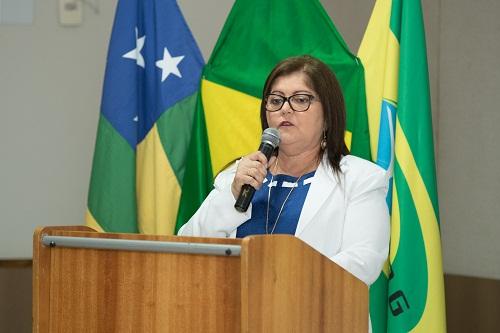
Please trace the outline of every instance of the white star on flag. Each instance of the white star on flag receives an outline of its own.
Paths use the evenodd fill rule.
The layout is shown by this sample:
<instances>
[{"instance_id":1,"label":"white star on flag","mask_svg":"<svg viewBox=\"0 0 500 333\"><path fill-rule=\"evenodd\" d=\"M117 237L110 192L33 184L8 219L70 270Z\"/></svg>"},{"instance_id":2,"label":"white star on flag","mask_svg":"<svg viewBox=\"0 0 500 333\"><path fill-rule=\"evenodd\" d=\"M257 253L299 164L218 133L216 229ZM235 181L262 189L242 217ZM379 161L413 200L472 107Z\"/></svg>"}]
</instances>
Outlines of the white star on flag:
<instances>
[{"instance_id":1,"label":"white star on flag","mask_svg":"<svg viewBox=\"0 0 500 333\"><path fill-rule=\"evenodd\" d=\"M146 36L145 35L139 38L138 37L138 30L136 26L135 30L136 40L136 48L128 52L121 57L125 57L124 58L136 60L137 65L143 68L145 68L145 62L143 57L141 53L141 51L144 45Z\"/></svg>"},{"instance_id":2,"label":"white star on flag","mask_svg":"<svg viewBox=\"0 0 500 333\"><path fill-rule=\"evenodd\" d=\"M164 82L169 75L172 74L176 75L177 77L181 78L182 76L177 66L183 60L184 56L182 55L183 56L172 57L167 48L165 46L163 55L163 59L156 61L156 66L161 69L162 69L162 77L161 82Z\"/></svg>"}]
</instances>

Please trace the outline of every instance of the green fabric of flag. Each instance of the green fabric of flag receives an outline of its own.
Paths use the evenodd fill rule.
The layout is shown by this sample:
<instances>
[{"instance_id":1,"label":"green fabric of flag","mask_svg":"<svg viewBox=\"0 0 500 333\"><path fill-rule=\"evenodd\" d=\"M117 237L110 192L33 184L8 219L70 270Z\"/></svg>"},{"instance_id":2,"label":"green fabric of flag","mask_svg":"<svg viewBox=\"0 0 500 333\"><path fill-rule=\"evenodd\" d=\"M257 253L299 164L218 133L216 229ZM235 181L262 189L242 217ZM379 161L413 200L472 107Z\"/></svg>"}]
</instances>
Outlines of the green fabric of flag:
<instances>
[{"instance_id":1,"label":"green fabric of flag","mask_svg":"<svg viewBox=\"0 0 500 333\"><path fill-rule=\"evenodd\" d=\"M391 213L391 240L389 261L386 274L382 274L371 290L370 308L374 332L446 332L444 289L439 222L429 84L424 27L420 0L377 0L375 7L358 54L365 66L367 100L373 155L376 162L393 174L392 189L389 193L388 202Z\"/></svg>"}]
</instances>

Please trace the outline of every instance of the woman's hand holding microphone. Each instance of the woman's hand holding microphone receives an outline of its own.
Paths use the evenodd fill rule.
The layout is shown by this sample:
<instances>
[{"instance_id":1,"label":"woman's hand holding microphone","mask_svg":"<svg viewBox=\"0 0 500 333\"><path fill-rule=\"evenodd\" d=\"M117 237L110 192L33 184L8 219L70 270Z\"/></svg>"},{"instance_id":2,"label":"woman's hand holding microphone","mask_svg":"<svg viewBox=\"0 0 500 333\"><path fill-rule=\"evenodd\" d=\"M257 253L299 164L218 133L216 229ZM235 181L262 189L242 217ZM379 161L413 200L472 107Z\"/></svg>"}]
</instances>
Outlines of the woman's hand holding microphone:
<instances>
[{"instance_id":1,"label":"woman's hand holding microphone","mask_svg":"<svg viewBox=\"0 0 500 333\"><path fill-rule=\"evenodd\" d=\"M263 153L259 151L255 152L243 157L239 162L231 188L234 198L237 199L241 191L242 186L246 184L251 185L256 191L260 188L267 174L268 168L273 164L276 159L276 156L272 156L268 161Z\"/></svg>"}]
</instances>

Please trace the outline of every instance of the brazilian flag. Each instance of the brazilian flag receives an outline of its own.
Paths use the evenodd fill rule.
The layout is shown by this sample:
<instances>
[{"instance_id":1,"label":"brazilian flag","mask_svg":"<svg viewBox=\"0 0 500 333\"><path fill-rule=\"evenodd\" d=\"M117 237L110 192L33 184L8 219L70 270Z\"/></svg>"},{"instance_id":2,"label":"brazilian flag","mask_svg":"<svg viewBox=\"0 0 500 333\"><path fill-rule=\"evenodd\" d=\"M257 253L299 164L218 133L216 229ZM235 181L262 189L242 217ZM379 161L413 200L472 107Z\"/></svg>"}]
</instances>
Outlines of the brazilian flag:
<instances>
[{"instance_id":1,"label":"brazilian flag","mask_svg":"<svg viewBox=\"0 0 500 333\"><path fill-rule=\"evenodd\" d=\"M277 63L287 57L308 54L319 58L333 70L339 80L345 97L347 113L347 128L345 139L353 154L370 159L368 124L366 110L364 71L359 59L351 53L319 1L287 0L237 0L233 6L209 60L204 68L197 111L192 132L193 138L190 145L177 223L177 230L191 217L211 189L214 176L234 160L257 149L261 134L259 113L262 90L267 75Z\"/></svg>"},{"instance_id":2,"label":"brazilian flag","mask_svg":"<svg viewBox=\"0 0 500 333\"><path fill-rule=\"evenodd\" d=\"M391 233L390 256L384 272L371 288L370 303L373 332L446 332L444 288L439 222L431 111L425 38L421 4L419 0L377 0L359 51L366 73L366 90L373 159L392 174L392 188L387 199L391 211Z\"/></svg>"}]
</instances>

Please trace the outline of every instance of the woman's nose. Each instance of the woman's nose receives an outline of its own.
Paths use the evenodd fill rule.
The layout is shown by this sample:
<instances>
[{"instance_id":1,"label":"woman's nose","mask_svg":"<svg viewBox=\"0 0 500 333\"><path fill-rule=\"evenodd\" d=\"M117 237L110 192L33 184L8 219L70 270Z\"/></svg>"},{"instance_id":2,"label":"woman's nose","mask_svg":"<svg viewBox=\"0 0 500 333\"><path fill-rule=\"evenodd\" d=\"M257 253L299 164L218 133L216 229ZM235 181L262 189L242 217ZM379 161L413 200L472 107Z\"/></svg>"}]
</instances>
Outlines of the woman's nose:
<instances>
[{"instance_id":1,"label":"woman's nose","mask_svg":"<svg viewBox=\"0 0 500 333\"><path fill-rule=\"evenodd\" d=\"M285 101L281 109L282 114L290 113L294 112L293 111L289 103L290 103L289 100L285 100Z\"/></svg>"}]
</instances>

